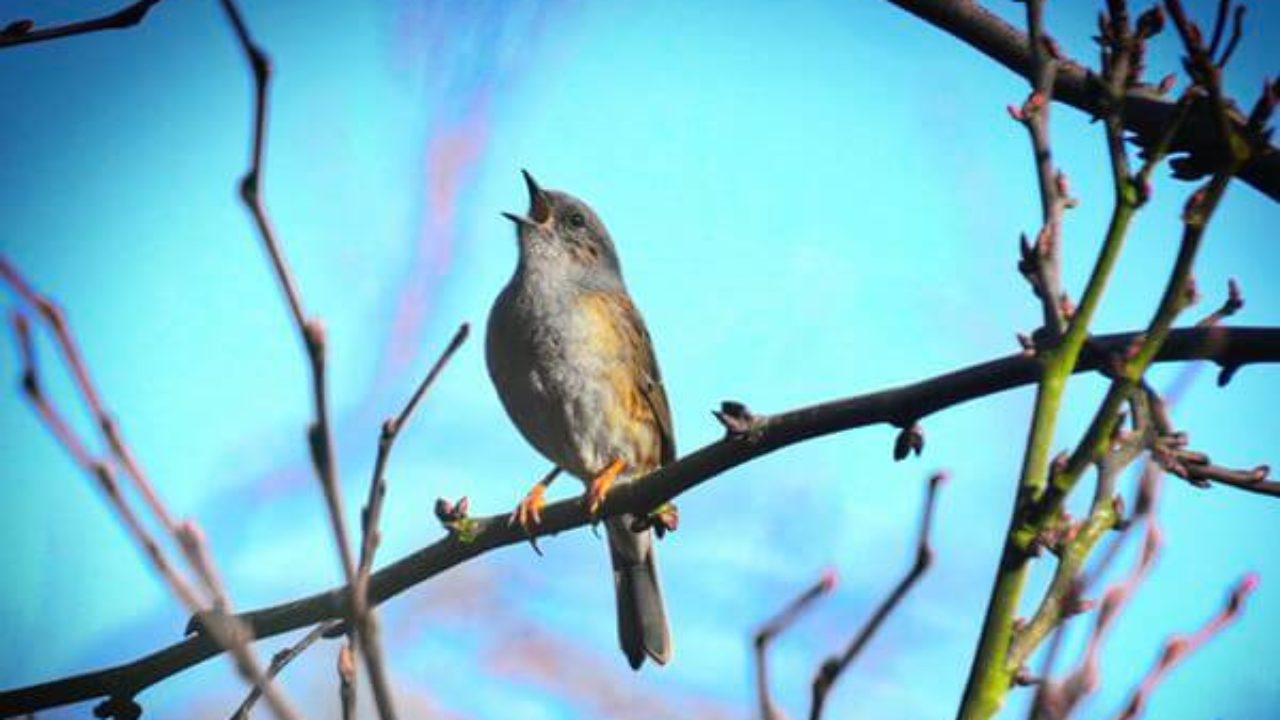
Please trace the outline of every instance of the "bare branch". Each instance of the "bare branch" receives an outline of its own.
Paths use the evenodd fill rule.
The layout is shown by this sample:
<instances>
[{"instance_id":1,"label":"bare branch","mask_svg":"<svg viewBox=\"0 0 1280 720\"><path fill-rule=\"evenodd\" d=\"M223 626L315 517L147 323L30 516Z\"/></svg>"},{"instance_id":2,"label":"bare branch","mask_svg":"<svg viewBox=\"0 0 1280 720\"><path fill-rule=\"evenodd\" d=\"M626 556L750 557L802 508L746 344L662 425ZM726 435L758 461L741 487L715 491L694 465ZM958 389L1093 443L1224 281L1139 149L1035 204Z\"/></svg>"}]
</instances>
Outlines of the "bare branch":
<instances>
[{"instance_id":1,"label":"bare branch","mask_svg":"<svg viewBox=\"0 0 1280 720\"><path fill-rule=\"evenodd\" d=\"M337 621L330 622L318 624L298 641L292 645L281 650L274 655L266 672L266 677L273 680L286 666L337 625ZM230 720L248 720L249 714L254 705L261 696L260 688L254 686L238 708L233 713Z\"/></svg>"},{"instance_id":2,"label":"bare branch","mask_svg":"<svg viewBox=\"0 0 1280 720\"><path fill-rule=\"evenodd\" d=\"M768 649L774 638L785 631L821 598L832 591L836 587L837 577L834 570L826 570L818 580L791 601L780 611L761 626L754 635L753 642L757 675L757 690L762 720L785 720L786 716L773 700L769 676Z\"/></svg>"},{"instance_id":3,"label":"bare branch","mask_svg":"<svg viewBox=\"0 0 1280 720\"><path fill-rule=\"evenodd\" d=\"M151 8L162 0L137 0L113 13L93 19L44 28L36 28L31 20L20 20L12 21L0 30L0 49L7 47L49 40L108 29L121 29L133 26L141 22Z\"/></svg>"},{"instance_id":4,"label":"bare branch","mask_svg":"<svg viewBox=\"0 0 1280 720\"><path fill-rule=\"evenodd\" d=\"M1148 698L1163 678L1170 670L1233 622L1241 613L1244 601L1256 588L1259 577L1251 572L1240 580L1232 590L1222 609L1202 627L1189 636L1174 636L1167 640L1157 662L1140 683L1125 708L1117 715L1118 720L1134 720L1142 715Z\"/></svg>"},{"instance_id":5,"label":"bare branch","mask_svg":"<svg viewBox=\"0 0 1280 720\"><path fill-rule=\"evenodd\" d=\"M23 302L33 309L52 333L64 363L70 371L76 387L111 453L155 517L170 535L176 534L177 524L124 439L118 424L104 403L62 310L52 299L37 290L6 257L0 255L0 277ZM27 358L34 363L34 353Z\"/></svg>"},{"instance_id":6,"label":"bare branch","mask_svg":"<svg viewBox=\"0 0 1280 720\"><path fill-rule=\"evenodd\" d=\"M0 277L26 302L34 307L49 325L80 394L106 436L112 456L101 458L95 456L44 392L28 321L19 311L13 315L13 324L23 364L22 390L51 433L83 471L97 482L108 502L172 592L190 612L199 616L216 646L230 653L243 679L262 690L278 718L289 720L298 716L288 702L266 678L250 648L244 621L226 614L231 606L197 524L189 520L176 525L139 469L132 452L114 427L92 382L76 342L59 308L37 291L5 257L0 257ZM132 468L131 476L155 511L156 516L171 523L168 528L212 600L213 610L206 610L206 601L172 562L123 493L117 481L114 460ZM99 717L125 718L135 714L136 705L131 692L116 692L95 711Z\"/></svg>"},{"instance_id":7,"label":"bare branch","mask_svg":"<svg viewBox=\"0 0 1280 720\"><path fill-rule=\"evenodd\" d=\"M249 168L241 182L241 197L251 212L309 359L315 418L308 433L312 459L325 496L326 504L344 576L348 585L356 583L356 566L346 528L337 472L337 463L329 415L325 375L326 359L326 338L322 322L306 315L297 286L279 243L262 197L263 158L266 135L268 88L271 72L269 57L254 42L234 0L220 0L252 71L255 93L253 131ZM354 621L350 626L360 644L370 676L370 680L380 719L393 720L396 716L378 639L376 618L363 611L362 601L351 606Z\"/></svg>"},{"instance_id":8,"label":"bare branch","mask_svg":"<svg viewBox=\"0 0 1280 720\"><path fill-rule=\"evenodd\" d=\"M378 544L378 526L382 503L386 495L385 466L399 433L413 413L417 405L443 369L468 337L469 325L464 323L459 328L443 352L433 365L399 414L384 421L379 438L377 454L368 497L363 514L363 530L361 552L356 587L366 584Z\"/></svg>"},{"instance_id":9,"label":"bare branch","mask_svg":"<svg viewBox=\"0 0 1280 720\"><path fill-rule=\"evenodd\" d=\"M828 692L842 673L849 667L882 624L926 571L932 562L933 552L930 542L930 532L938 488L947 476L940 471L930 476L913 562L905 575L879 606L843 652L824 661L814 679L810 720L817 720L821 717Z\"/></svg>"},{"instance_id":10,"label":"bare branch","mask_svg":"<svg viewBox=\"0 0 1280 720\"><path fill-rule=\"evenodd\" d=\"M1049 117L1057 63L1049 51L1051 40L1043 32L1043 4L1038 0L1027 0L1026 7L1028 22L1031 63L1030 83L1033 89L1021 108L1010 108L1010 115L1025 126L1031 141L1042 210L1042 224L1033 245L1022 237L1019 269L1028 280L1041 303L1043 312L1043 326L1049 344L1056 344L1066 328L1061 281L1061 229L1065 209L1075 206L1075 200L1069 197L1065 175L1055 167L1050 144Z\"/></svg>"},{"instance_id":11,"label":"bare branch","mask_svg":"<svg viewBox=\"0 0 1280 720\"><path fill-rule=\"evenodd\" d=\"M1025 35L974 0L889 0L894 4L957 38L1018 74L1029 79L1033 77L1029 43ZM1124 100L1124 127L1135 134L1139 145L1147 146L1164 131L1177 111L1174 104L1162 98L1157 88L1138 87L1127 90ZM1171 151L1190 153L1194 167L1214 167L1222 152L1217 118L1210 108L1198 105L1173 142ZM1090 70L1066 57L1060 59L1054 81L1053 98L1077 108L1093 118L1104 114L1103 100L1096 91ZM1280 200L1280 150L1266 143L1239 172L1239 178L1275 200ZM1231 122L1234 127L1244 127L1246 119L1232 112Z\"/></svg>"},{"instance_id":12,"label":"bare branch","mask_svg":"<svg viewBox=\"0 0 1280 720\"><path fill-rule=\"evenodd\" d=\"M755 416L752 434L721 438L635 482L614 488L602 507L603 516L644 513L723 472L780 449L813 438L881 423L898 426L965 402L1035 382L1039 376L1039 361L1019 353L905 386L801 408L775 415ZM216 644L201 633L132 662L24 688L0 692L0 713L18 714L117 693L130 695L219 653ZM525 530L508 524L507 513L469 520L465 539L457 532L371 574L369 594L372 604L380 603L448 569L498 547L526 542ZM1230 365L1280 362L1280 328L1186 328L1172 332L1157 355L1157 361L1208 360ZM259 639L349 615L349 589L341 587L287 603L238 615ZM545 506L536 536L550 535L596 522L576 497ZM1075 372L1094 371L1107 365L1109 355L1133 343L1136 333L1097 336L1074 368Z\"/></svg>"},{"instance_id":13,"label":"bare branch","mask_svg":"<svg viewBox=\"0 0 1280 720\"><path fill-rule=\"evenodd\" d=\"M1198 327L1211 327L1219 324L1223 320L1234 315L1244 307L1244 299L1236 279L1232 278L1228 282L1228 294L1222 305L1196 323Z\"/></svg>"}]
</instances>

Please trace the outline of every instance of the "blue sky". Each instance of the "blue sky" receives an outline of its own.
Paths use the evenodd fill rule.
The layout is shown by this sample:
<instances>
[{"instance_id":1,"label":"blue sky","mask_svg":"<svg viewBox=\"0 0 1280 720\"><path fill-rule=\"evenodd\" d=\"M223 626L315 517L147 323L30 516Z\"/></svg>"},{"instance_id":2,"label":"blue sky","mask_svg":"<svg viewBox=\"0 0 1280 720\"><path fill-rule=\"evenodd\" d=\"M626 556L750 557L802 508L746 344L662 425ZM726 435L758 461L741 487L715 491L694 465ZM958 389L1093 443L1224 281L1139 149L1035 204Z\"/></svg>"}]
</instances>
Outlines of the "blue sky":
<instances>
[{"instance_id":1,"label":"blue sky","mask_svg":"<svg viewBox=\"0 0 1280 720\"><path fill-rule=\"evenodd\" d=\"M1025 134L1003 110L1026 96L1025 82L887 3L347 3L247 2L247 20L276 63L265 194L309 309L324 318L331 341L331 386L344 487L352 520L365 492L379 421L396 410L460 321L482 332L489 305L515 264L513 231L497 213L525 206L519 167L590 202L613 231L630 288L654 335L683 452L715 439L721 430L706 411L733 397L764 413L912 381L1016 350L1013 333L1033 327L1039 311L1015 269L1017 233L1036 229L1039 208ZM66 307L103 392L171 508L205 526L238 606L259 607L331 586L340 574L302 435L311 410L303 355L234 185L246 162L250 92L244 63L213 0L161 3L141 27L0 52L0 85L9 100L0 122L0 249ZM383 611L391 670L408 716L568 718L751 717L750 630L830 565L842 576L838 591L775 646L778 699L799 716L815 665L846 640L907 564L927 473L950 469L937 517L937 564L833 693L832 717L950 717L962 689L1011 501L1031 397L1025 390L967 404L927 420L924 459L891 462L892 429L870 428L794 447L733 471L681 498L682 528L659 548L677 655L670 667L631 674L615 646L611 588L602 542L584 531L546 540L544 559L521 547L493 553L395 599ZM15 392L0 393L0 501L11 514L0 530L8 581L0 599L0 644L26 649L0 656L0 683L9 688L125 660L177 639L185 620L93 489L48 438ZM1280 559L1262 549L1275 538L1272 503L1223 488L1204 493L1172 480L1161 499L1166 548L1104 654L1104 684L1085 715L1112 714L1170 632L1191 630L1218 609L1228 587L1250 569L1263 577L1243 619L1170 676L1151 704L1150 717L1256 717L1279 704ZM402 437L392 462L381 559L392 560L438 537L432 500L468 494L477 513L505 512L547 467L503 416L475 340L466 345ZM1207 312L1235 276L1246 292L1241 324L1274 325L1280 317L1275 205L1245 185L1233 186L1213 225L1197 270ZM1221 391L1204 371L1177 410L1178 425L1223 464L1275 463L1277 373L1251 366ZM1095 327L1108 332L1145 324L1176 250L1178 209L1190 186L1162 179L1133 232ZM1078 296L1110 209L1101 129L1070 109L1054 109L1054 148L1082 205L1067 216L1065 282ZM215 660L140 697L154 716L225 717L242 691L229 665ZM1255 2L1228 84L1249 103L1268 72L1280 14ZM318 715L334 713L333 646L320 646L288 673L287 687ZM1091 60L1092 5L1051 2L1049 27L1073 56ZM115 2L3 0L0 19L71 20ZM1059 446L1079 437L1103 387L1097 378L1076 379L1060 425ZM1173 34L1155 41L1152 77L1177 68ZM17 378L16 354L0 350L0 378ZM1215 3L1188 3L1203 18ZM579 492L563 480L553 496ZM46 716L82 717L79 707Z\"/></svg>"}]
</instances>

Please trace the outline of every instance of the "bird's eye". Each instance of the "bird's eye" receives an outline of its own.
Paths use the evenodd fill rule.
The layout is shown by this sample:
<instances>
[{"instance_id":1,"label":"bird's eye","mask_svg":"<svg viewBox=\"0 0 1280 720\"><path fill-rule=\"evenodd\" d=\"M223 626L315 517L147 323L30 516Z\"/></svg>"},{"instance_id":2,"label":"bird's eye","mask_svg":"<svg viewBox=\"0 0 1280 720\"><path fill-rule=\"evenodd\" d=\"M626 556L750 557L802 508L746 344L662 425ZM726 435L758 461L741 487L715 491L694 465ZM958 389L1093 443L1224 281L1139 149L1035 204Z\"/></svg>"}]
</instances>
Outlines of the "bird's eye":
<instances>
[{"instance_id":1,"label":"bird's eye","mask_svg":"<svg viewBox=\"0 0 1280 720\"><path fill-rule=\"evenodd\" d=\"M574 213L569 220L571 226L575 228L581 228L585 226L585 216L581 213Z\"/></svg>"}]
</instances>

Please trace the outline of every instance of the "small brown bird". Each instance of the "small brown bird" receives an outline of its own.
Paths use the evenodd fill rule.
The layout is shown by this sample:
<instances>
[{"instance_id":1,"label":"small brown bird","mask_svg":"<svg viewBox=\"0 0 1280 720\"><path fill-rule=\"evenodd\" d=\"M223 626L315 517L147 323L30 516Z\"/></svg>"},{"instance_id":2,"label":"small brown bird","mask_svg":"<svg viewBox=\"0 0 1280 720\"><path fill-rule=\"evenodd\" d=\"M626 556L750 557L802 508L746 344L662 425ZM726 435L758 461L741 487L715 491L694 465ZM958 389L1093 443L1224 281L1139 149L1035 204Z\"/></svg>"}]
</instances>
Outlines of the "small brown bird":
<instances>
[{"instance_id":1,"label":"small brown bird","mask_svg":"<svg viewBox=\"0 0 1280 720\"><path fill-rule=\"evenodd\" d=\"M586 497L590 511L596 512L612 484L632 481L675 459L675 450L670 411L647 329L625 288L615 247L606 228L589 206L566 193L541 189L528 172L523 172L531 201L527 215L503 214L516 223L520 257L514 275L495 300L488 323L486 346L487 367L506 411L525 438L544 456L588 485ZM632 668L639 668L646 655L661 665L671 659L672 647L657 571L652 530L633 532L631 515L605 520L615 583L620 644ZM544 490L554 472L530 490L513 515L527 529L538 521Z\"/></svg>"}]
</instances>

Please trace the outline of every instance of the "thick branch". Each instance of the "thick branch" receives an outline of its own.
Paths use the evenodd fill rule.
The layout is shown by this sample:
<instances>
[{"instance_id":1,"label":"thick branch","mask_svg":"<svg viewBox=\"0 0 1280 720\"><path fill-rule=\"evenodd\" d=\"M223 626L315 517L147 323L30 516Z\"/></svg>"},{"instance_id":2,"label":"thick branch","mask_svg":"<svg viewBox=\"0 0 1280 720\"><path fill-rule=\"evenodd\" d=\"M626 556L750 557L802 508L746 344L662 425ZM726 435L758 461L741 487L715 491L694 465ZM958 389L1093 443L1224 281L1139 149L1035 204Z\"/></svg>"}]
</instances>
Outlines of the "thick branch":
<instances>
[{"instance_id":1,"label":"thick branch","mask_svg":"<svg viewBox=\"0 0 1280 720\"><path fill-rule=\"evenodd\" d=\"M903 426L940 410L1037 381L1040 363L1019 353L898 388L823 403L772 416L755 416L750 430L718 440L636 482L615 488L604 502L603 514L642 513L725 471L782 448L820 436L881 423ZM132 662L94 672L0 693L0 715L19 714L112 694L133 694L218 653L215 643L198 634ZM524 529L508 524L506 514L470 520L469 542L454 533L372 574L369 597L375 605L455 566L495 548L527 541ZM1182 329L1172 332L1160 349L1160 361L1211 360L1225 366L1280 362L1280 328L1213 328ZM338 588L309 597L240 615L259 639L348 615L347 588ZM595 521L576 498L547 505L536 533L544 536L587 525ZM1131 345L1134 333L1099 336L1075 367L1076 372L1096 370L1104 366L1109 355Z\"/></svg>"},{"instance_id":2,"label":"thick branch","mask_svg":"<svg viewBox=\"0 0 1280 720\"><path fill-rule=\"evenodd\" d=\"M1017 29L972 0L889 0L894 4L963 41L1014 72L1031 80L1033 66L1027 37ZM1146 146L1160 135L1177 113L1176 105L1144 88L1129 90L1124 99L1124 128L1136 134L1138 143ZM1172 143L1172 151L1190 153L1206 160L1196 164L1212 168L1222 149L1215 111L1210 105L1198 105ZM1105 114L1101 96L1095 89L1088 69L1066 58L1059 61L1052 94L1054 100L1062 101L1096 118ZM1268 145L1238 173L1239 178L1275 200L1280 200L1280 153L1274 145ZM1241 129L1246 120L1234 112L1231 122Z\"/></svg>"}]
</instances>

